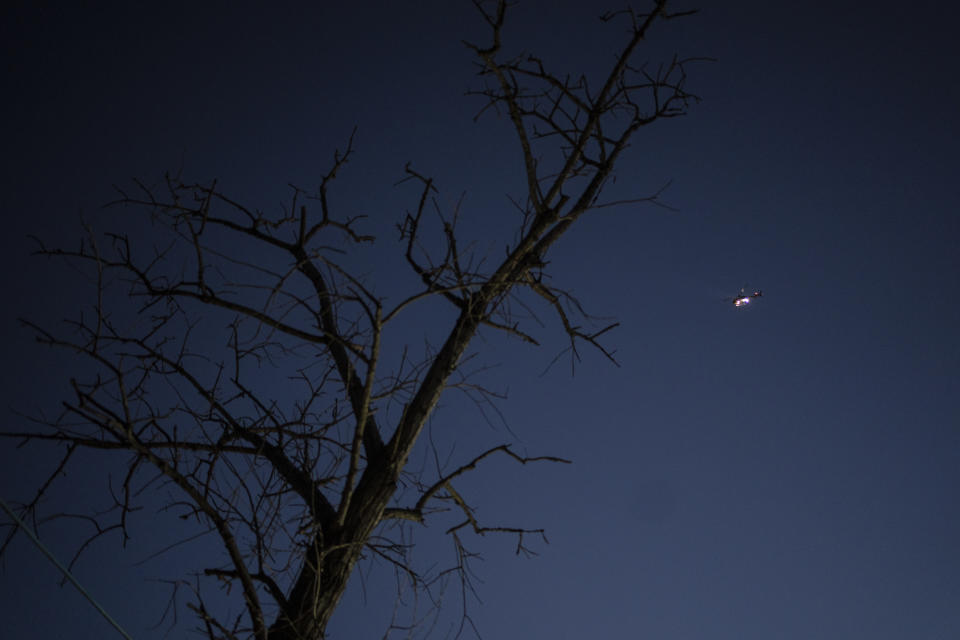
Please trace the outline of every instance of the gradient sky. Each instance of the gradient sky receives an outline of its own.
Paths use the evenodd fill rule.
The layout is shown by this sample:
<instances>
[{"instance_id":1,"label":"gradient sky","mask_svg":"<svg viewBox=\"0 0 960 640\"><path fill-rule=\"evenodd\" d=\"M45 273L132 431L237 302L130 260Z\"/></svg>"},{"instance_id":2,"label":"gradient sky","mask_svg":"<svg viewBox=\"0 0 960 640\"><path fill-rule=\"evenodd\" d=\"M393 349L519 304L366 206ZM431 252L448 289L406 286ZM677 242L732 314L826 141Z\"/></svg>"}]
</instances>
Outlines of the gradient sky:
<instances>
[{"instance_id":1,"label":"gradient sky","mask_svg":"<svg viewBox=\"0 0 960 640\"><path fill-rule=\"evenodd\" d=\"M959 97L954 8L927 0L878 11L861 2L814 3L745 1L719 3L652 36L650 54L712 55L718 61L692 68L689 87L705 99L689 116L641 132L620 166L612 194L645 195L672 179L664 199L679 211L637 206L597 211L571 232L550 256L555 282L575 291L590 312L622 322L609 338L621 368L588 351L572 378L567 361L540 375L562 345L554 327L539 350L494 337L473 345L494 368L485 381L510 396L498 406L526 452L571 457L575 464L519 468L498 463L463 484L490 523L546 528L549 541L532 560L515 557L509 538L473 541L484 556L473 617L485 638L648 638L660 640L944 640L960 637L960 230L957 220ZM391 227L416 200L415 189L395 186L407 161L436 179L448 206L465 193L463 231L498 253L515 229L507 194L520 194L519 156L507 122L491 117L472 123L480 103L463 95L475 80L464 38L485 39L484 27L466 0L318 4L325 8L162 3L156 9L39 7L24 1L2 10L3 84L3 304L2 383L4 406L27 412L54 408L81 364L39 348L15 320L19 315L51 323L87 300L64 267L31 257L27 233L69 245L76 243L82 216L99 227L113 184L181 168L188 178L217 183L240 201L269 210L286 198L288 181L311 187L356 125L356 155L333 191L340 210L366 214L384 253L366 265L386 296L398 251ZM147 559L174 534L146 509L125 552L115 539L99 541L77 565L76 575L135 638L162 638L166 627L155 628L177 563ZM22 535L0 562L2 638L111 638L112 630ZM596 20L603 2L526 0L508 14L507 48L533 51L557 67L586 72L608 62L619 31ZM351 588L329 629L332 638L380 638L390 612L378 598L392 587L374 573L365 588ZM24 501L55 460L52 451L0 442L0 497ZM488 425L464 400L450 396L432 427L462 441L456 455L513 438L504 426ZM104 497L105 477L76 466L48 506ZM60 522L42 527L43 538L61 558L70 558L85 524ZM764 298L740 311L723 300L745 285L764 289ZM423 554L449 562L452 549L431 528ZM185 548L186 560L204 554L203 542ZM20 429L23 420L7 412L5 428ZM183 611L175 635L193 624Z\"/></svg>"}]
</instances>

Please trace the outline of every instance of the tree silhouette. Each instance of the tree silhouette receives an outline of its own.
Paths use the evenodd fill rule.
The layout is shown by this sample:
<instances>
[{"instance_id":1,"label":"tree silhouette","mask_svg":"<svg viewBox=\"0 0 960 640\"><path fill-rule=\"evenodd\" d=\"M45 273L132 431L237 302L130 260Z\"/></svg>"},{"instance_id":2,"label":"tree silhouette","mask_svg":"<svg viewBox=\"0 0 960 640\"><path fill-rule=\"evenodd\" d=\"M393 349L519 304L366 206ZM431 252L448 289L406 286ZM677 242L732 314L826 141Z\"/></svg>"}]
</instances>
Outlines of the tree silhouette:
<instances>
[{"instance_id":1,"label":"tree silhouette","mask_svg":"<svg viewBox=\"0 0 960 640\"><path fill-rule=\"evenodd\" d=\"M539 530L483 523L456 484L494 455L521 463L565 460L548 456L526 456L507 443L477 452L466 460L429 471L407 464L444 390L471 382L462 374L466 350L480 330L498 331L537 345L527 309L538 304L551 312L568 336L570 355L586 343L613 359L598 339L615 325L596 326L548 274L547 252L584 214L601 207L632 202L657 203L658 194L613 202L600 199L617 163L637 130L658 120L683 115L695 97L684 88L686 59L675 58L655 67L635 63L640 44L654 24L692 12L667 13L666 0L658 0L649 12L621 11L603 17L627 28L622 48L599 79L563 75L533 55L505 56L501 39L508 3L473 1L492 35L488 45L467 44L479 64L481 110L504 114L515 135L525 171L525 193L514 201L518 220L504 258L479 258L461 245L456 224L459 211L444 211L436 201L434 180L407 165L405 180L415 185L420 196L399 224L400 250L420 285L389 305L342 256L375 239L362 231L362 220L340 217L327 196L354 151L352 134L313 193L293 186L290 205L276 215L248 208L209 183L190 183L169 175L159 188L137 183L116 201L131 215L148 216L154 229L150 248L125 233L87 233L77 250L41 247L39 252L87 266L97 282L93 311L68 321L70 330L57 333L27 321L41 342L77 353L95 366L96 374L73 382L61 416L33 430L4 436L60 444L67 450L54 475L21 510L28 513L79 448L112 450L124 457L126 472L111 512L96 514L97 536L118 530L124 537L138 491L168 487L168 513L215 531L224 552L220 565L197 567L200 578L238 585L246 615L227 621L206 605L199 586L189 604L209 638L250 637L275 640L320 638L362 556L386 560L409 586L436 599L435 590L452 576L469 581L464 532L515 535L519 553ZM454 567L425 576L409 563L409 531L441 510L461 516L447 529L461 559ZM451 306L456 318L435 348L389 343L387 327L438 299ZM271 392L271 379L299 392L295 402L283 407ZM472 623L465 609L461 628Z\"/></svg>"}]
</instances>

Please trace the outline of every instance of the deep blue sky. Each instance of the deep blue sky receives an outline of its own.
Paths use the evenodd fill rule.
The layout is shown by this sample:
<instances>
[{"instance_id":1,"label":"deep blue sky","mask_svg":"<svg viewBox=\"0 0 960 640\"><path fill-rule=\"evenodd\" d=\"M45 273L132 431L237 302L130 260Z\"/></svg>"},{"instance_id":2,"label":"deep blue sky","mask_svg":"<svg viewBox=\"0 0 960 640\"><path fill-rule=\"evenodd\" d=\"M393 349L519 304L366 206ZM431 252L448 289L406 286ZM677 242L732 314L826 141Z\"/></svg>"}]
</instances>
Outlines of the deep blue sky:
<instances>
[{"instance_id":1,"label":"deep blue sky","mask_svg":"<svg viewBox=\"0 0 960 640\"><path fill-rule=\"evenodd\" d=\"M555 280L578 293L590 311L622 322L610 338L622 368L589 351L573 378L565 365L540 376L561 343L534 350L495 338L476 345L488 363L502 363L487 380L510 395L499 407L528 452L573 457L575 465L519 469L499 464L464 485L492 522L546 527L550 541L532 561L513 557L509 539L477 542L486 557L474 618L485 638L656 638L662 640L946 639L960 637L960 225L957 221L958 72L954 10L930 1L882 11L861 3L757 2L721 3L652 37L651 54L711 55L719 61L692 69L690 87L705 98L689 115L642 133L620 166L615 193L645 195L672 178L666 199L678 212L640 206L598 211L567 236L551 257ZM28 411L54 406L79 363L41 351L15 322L18 315L52 322L82 301L75 279L29 255L28 233L73 244L82 215L100 226L111 184L182 167L190 179L213 179L239 199L267 210L287 198L287 182L311 186L356 125L356 156L334 190L341 210L366 214L383 241L368 268L388 296L396 251L391 229L417 193L395 185L407 161L436 178L447 205L465 192L464 230L498 251L514 232L507 194L519 193L518 154L505 120L470 120L480 104L462 95L475 79L462 38L485 38L469 3L450 0L317 9L216 6L36 8L29 2L3 11L3 231L4 325L2 384L4 405ZM2 561L0 604L7 637L109 637L111 631L22 536ZM146 513L134 528L140 535L124 553L115 540L98 543L77 567L77 575L136 638L155 637L165 587L145 579L176 577L168 562L137 564L160 547L162 521ZM603 3L525 1L511 11L507 44L581 72L608 61L618 32L594 20ZM8 501L25 499L54 458L37 447L19 451L0 443L0 495ZM331 627L331 638L380 637L385 617L374 577L366 607L353 589ZM510 438L451 397L433 428L460 437L463 449ZM102 494L107 481L77 468L57 497L64 502ZM44 537L61 557L70 557L83 524L45 527ZM745 284L765 290L755 307L738 311L722 300ZM425 551L449 558L447 546Z\"/></svg>"}]
</instances>

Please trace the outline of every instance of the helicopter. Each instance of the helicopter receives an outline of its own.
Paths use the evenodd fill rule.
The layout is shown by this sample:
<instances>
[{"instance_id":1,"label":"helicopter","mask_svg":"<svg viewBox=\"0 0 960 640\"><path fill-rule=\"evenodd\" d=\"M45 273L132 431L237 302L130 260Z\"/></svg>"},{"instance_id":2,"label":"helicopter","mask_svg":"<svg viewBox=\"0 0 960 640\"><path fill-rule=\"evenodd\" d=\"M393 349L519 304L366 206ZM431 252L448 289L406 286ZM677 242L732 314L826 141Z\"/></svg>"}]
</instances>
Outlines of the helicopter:
<instances>
[{"instance_id":1,"label":"helicopter","mask_svg":"<svg viewBox=\"0 0 960 640\"><path fill-rule=\"evenodd\" d=\"M753 299L761 297L763 295L761 290L756 290L751 293L746 293L745 288L741 288L739 294L730 299L735 307L741 307L750 304Z\"/></svg>"}]
</instances>

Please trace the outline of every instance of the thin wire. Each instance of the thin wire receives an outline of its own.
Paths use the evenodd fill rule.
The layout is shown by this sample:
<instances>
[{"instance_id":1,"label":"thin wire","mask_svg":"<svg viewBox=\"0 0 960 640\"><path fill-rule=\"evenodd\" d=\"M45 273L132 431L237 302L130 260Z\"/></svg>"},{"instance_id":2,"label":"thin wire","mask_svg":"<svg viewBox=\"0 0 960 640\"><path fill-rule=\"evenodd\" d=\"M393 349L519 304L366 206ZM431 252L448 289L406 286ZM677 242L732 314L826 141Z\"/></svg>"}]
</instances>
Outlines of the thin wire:
<instances>
[{"instance_id":1,"label":"thin wire","mask_svg":"<svg viewBox=\"0 0 960 640\"><path fill-rule=\"evenodd\" d=\"M122 636L128 640L134 640L120 626L94 599L79 583L67 568L63 566L37 537L34 533L7 504L1 497L0 500L0 505L3 509L30 538L33 542L57 567L81 593Z\"/></svg>"}]
</instances>

